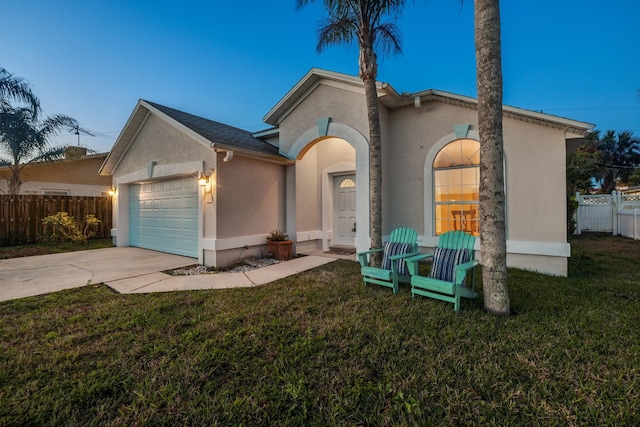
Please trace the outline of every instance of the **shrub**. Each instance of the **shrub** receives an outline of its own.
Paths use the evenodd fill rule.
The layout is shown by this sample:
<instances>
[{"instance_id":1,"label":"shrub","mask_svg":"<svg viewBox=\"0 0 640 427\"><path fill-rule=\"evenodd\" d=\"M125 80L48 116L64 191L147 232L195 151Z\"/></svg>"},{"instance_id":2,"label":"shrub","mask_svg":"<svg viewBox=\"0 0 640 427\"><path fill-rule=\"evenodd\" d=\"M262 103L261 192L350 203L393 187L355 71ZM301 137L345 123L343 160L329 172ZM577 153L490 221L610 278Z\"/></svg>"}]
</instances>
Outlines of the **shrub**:
<instances>
[{"instance_id":1,"label":"shrub","mask_svg":"<svg viewBox=\"0 0 640 427\"><path fill-rule=\"evenodd\" d=\"M288 234L283 230L273 230L267 238L268 241L284 241L288 240Z\"/></svg>"},{"instance_id":2,"label":"shrub","mask_svg":"<svg viewBox=\"0 0 640 427\"><path fill-rule=\"evenodd\" d=\"M85 226L83 231L81 232L74 218L66 212L59 212L55 214L45 217L42 221L45 227L44 231L44 235L46 239L57 241L70 241L76 243L86 243L87 239L95 235L95 228L101 221L92 214L85 216ZM51 233L49 234L48 226L51 226Z\"/></svg>"}]
</instances>

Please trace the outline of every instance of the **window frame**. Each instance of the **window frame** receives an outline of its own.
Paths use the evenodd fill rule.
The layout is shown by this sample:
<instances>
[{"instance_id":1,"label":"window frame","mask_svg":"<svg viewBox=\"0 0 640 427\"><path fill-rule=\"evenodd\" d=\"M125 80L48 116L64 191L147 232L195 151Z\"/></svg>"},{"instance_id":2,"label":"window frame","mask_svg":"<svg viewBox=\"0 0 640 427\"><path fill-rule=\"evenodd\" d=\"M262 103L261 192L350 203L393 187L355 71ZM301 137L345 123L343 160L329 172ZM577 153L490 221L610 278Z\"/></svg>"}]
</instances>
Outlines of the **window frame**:
<instances>
[{"instance_id":1,"label":"window frame","mask_svg":"<svg viewBox=\"0 0 640 427\"><path fill-rule=\"evenodd\" d=\"M457 230L456 225L456 218L452 208L448 208L452 215L446 218L438 218L438 206L461 206L460 211L464 210L463 206L475 206L473 219L467 219L461 215L457 221L459 220L460 230L470 232L475 236L479 236L480 229L479 224L479 187L480 181L479 177L480 161L479 156L480 146L478 140L467 137L462 138L456 138L440 146L436 152L431 163L431 192L432 214L431 218L433 235L438 236L448 231ZM458 171L464 170L475 170L476 181L473 183L476 187L474 192L477 198L470 200L453 200L437 201L437 184L436 176L437 172ZM473 151L472 156L466 158L472 161L474 156L478 155L477 163L458 162L450 166L435 167L435 164L438 160L439 155L450 145L458 143L462 144L465 140L475 143L477 149ZM438 221L446 221L448 226L438 232ZM460 184L458 184L461 188L468 185L461 179ZM467 221L472 221L473 226L469 229ZM449 227L453 221L453 229Z\"/></svg>"},{"instance_id":2,"label":"window frame","mask_svg":"<svg viewBox=\"0 0 640 427\"><path fill-rule=\"evenodd\" d=\"M478 196L477 199L469 200L455 200L437 201L436 198L437 193L436 188L436 173L442 171L451 171L470 170L477 169L479 175L479 165L472 165L468 166L462 166L443 168L432 168L432 194L433 216L432 214L433 231L435 236L439 236L445 232L456 230L454 225L453 229L447 228L438 235L438 228L437 224L438 220L443 221L453 221L455 225L456 217L455 216L447 218L438 218L438 206L471 206L475 212L474 219L470 219L460 218L461 224L460 230L469 232L462 223L462 221L473 221L475 225L472 230L472 234L477 237L479 233L479 177L478 179L476 192ZM468 185L470 184L461 184L461 186Z\"/></svg>"}]
</instances>

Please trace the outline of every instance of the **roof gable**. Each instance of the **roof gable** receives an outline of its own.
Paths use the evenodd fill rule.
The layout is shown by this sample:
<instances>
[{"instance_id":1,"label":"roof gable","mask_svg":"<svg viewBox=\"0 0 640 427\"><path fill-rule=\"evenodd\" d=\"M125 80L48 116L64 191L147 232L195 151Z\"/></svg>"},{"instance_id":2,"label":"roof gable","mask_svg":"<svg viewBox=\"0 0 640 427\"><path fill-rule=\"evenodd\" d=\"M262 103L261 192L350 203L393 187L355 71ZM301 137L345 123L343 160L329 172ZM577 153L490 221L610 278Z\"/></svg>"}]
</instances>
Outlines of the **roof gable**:
<instances>
[{"instance_id":1,"label":"roof gable","mask_svg":"<svg viewBox=\"0 0 640 427\"><path fill-rule=\"evenodd\" d=\"M99 171L101 175L111 175L134 141L150 115L155 115L170 123L209 147L236 151L273 160L288 160L280 155L277 147L253 136L251 132L158 104L140 99Z\"/></svg>"},{"instance_id":2,"label":"roof gable","mask_svg":"<svg viewBox=\"0 0 640 427\"><path fill-rule=\"evenodd\" d=\"M358 92L364 94L364 86L362 80L357 77L316 68L312 68L263 118L265 122L273 126L278 126L295 107L311 94L316 87L321 84L337 85L343 89ZM377 86L379 90L389 86L386 84L377 82Z\"/></svg>"},{"instance_id":3,"label":"roof gable","mask_svg":"<svg viewBox=\"0 0 640 427\"><path fill-rule=\"evenodd\" d=\"M348 87L352 90L359 90L364 93L362 80L355 76L313 68L276 104L264 118L266 123L276 126L298 105L320 84L340 85L344 88ZM390 109L421 105L424 102L441 102L466 108L477 109L477 99L460 95L432 89L414 93L398 93L389 83L377 82L378 96L380 103ZM564 130L577 135L584 135L593 129L595 125L566 118L505 105L503 109L504 116L510 118L547 127L551 127Z\"/></svg>"}]
</instances>

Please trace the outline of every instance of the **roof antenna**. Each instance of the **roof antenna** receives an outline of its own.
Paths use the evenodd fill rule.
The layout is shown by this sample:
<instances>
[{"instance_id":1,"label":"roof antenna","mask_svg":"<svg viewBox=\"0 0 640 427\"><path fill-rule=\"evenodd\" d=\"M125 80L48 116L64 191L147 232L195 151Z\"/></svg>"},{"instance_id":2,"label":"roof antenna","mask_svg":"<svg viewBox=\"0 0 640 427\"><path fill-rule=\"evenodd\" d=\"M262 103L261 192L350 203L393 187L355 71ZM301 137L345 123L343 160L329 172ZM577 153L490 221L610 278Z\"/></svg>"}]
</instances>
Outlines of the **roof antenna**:
<instances>
[{"instance_id":1,"label":"roof antenna","mask_svg":"<svg viewBox=\"0 0 640 427\"><path fill-rule=\"evenodd\" d=\"M80 147L80 134L83 133L87 135L95 137L95 135L88 131L84 129L79 128L79 126L80 125L76 124L74 134L77 135L77 146Z\"/></svg>"}]
</instances>

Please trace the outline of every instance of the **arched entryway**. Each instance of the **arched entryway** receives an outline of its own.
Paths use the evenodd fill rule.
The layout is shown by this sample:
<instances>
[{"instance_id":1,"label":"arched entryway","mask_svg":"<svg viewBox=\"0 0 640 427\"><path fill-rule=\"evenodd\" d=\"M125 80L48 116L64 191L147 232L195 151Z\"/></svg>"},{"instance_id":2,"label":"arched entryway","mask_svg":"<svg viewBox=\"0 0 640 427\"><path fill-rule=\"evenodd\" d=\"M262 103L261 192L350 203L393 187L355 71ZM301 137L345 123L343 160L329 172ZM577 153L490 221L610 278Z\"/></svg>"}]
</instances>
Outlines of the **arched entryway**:
<instances>
[{"instance_id":1,"label":"arched entryway","mask_svg":"<svg viewBox=\"0 0 640 427\"><path fill-rule=\"evenodd\" d=\"M302 134L290 148L282 153L296 160L296 164L289 167L287 179L287 198L289 205L287 212L287 223L290 234L294 232L298 242L301 246L306 242L321 241L322 250L327 251L333 245L353 246L358 251L369 249L369 192L368 177L369 173L368 146L366 138L352 127L339 123L330 122L325 128L315 127ZM343 196L349 198L348 205L340 206L340 185L346 177L355 183L351 191L347 190ZM338 210L344 207L349 207L347 217L341 219ZM338 228L341 220L345 221L342 228ZM295 208L290 208L293 201Z\"/></svg>"}]
</instances>

